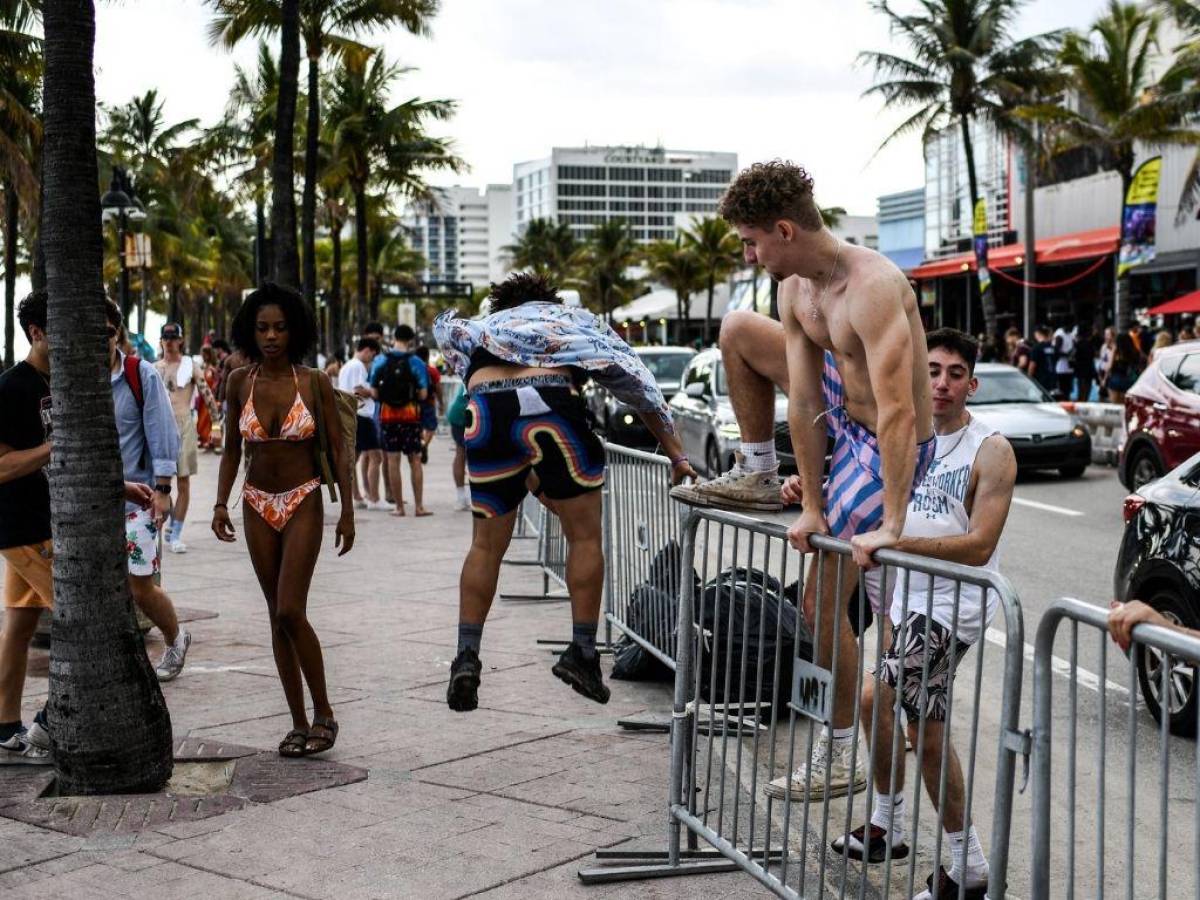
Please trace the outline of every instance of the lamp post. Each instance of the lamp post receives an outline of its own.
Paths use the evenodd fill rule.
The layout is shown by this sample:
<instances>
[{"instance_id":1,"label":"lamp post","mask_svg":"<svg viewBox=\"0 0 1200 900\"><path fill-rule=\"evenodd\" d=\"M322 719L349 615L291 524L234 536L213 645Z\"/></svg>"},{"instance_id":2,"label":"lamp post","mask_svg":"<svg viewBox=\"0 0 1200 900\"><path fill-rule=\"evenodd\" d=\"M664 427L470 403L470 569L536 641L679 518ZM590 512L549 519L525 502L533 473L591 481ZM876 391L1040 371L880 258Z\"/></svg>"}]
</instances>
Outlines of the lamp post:
<instances>
[{"instance_id":1,"label":"lamp post","mask_svg":"<svg viewBox=\"0 0 1200 900\"><path fill-rule=\"evenodd\" d=\"M136 197L127 170L122 167L114 167L109 190L101 197L102 215L102 223L116 220L118 231L118 252L120 268L119 289L122 315L127 321L130 311L129 277L126 253L126 238L130 224L144 222L146 214L141 203Z\"/></svg>"}]
</instances>

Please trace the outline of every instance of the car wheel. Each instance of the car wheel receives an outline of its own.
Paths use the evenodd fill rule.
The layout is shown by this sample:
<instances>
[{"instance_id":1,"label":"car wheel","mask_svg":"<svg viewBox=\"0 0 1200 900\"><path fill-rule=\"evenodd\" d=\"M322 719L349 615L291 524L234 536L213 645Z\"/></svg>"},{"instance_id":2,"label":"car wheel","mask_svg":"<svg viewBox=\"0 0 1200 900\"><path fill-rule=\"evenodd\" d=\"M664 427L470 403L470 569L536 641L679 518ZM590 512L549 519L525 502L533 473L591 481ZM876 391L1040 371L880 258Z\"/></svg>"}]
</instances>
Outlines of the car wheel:
<instances>
[{"instance_id":1,"label":"car wheel","mask_svg":"<svg viewBox=\"0 0 1200 900\"><path fill-rule=\"evenodd\" d=\"M705 455L705 466L707 474L711 478L715 478L721 474L721 464L719 452L715 441L710 440L707 445Z\"/></svg>"},{"instance_id":2,"label":"car wheel","mask_svg":"<svg viewBox=\"0 0 1200 900\"><path fill-rule=\"evenodd\" d=\"M1134 646L1134 659L1140 688L1148 709L1156 721L1161 723L1164 707L1169 715L1169 731L1178 736L1195 738L1197 731L1197 668L1182 662L1155 648L1139 644ZM1191 617L1176 594L1164 591L1155 594L1145 602L1160 612L1173 624L1194 627ZM1163 666L1171 664L1165 697L1162 684Z\"/></svg>"},{"instance_id":3,"label":"car wheel","mask_svg":"<svg viewBox=\"0 0 1200 900\"><path fill-rule=\"evenodd\" d=\"M1084 473L1086 469L1086 465L1063 466L1059 470L1060 475L1065 479L1075 479L1081 477Z\"/></svg>"},{"instance_id":4,"label":"car wheel","mask_svg":"<svg viewBox=\"0 0 1200 900\"><path fill-rule=\"evenodd\" d=\"M1134 453L1128 464L1129 479L1131 490L1135 491L1146 484L1159 478L1164 474L1164 470L1157 454L1152 447L1142 444Z\"/></svg>"}]
</instances>

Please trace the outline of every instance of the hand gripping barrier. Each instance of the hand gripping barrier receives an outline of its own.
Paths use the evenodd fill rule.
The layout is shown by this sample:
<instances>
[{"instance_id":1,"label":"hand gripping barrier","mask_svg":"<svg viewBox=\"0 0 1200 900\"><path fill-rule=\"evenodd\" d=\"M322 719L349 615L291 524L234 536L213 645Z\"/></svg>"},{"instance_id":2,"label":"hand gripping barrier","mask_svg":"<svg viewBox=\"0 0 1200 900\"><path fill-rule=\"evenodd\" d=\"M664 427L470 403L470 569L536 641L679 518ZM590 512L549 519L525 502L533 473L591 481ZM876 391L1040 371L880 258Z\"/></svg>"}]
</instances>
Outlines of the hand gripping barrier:
<instances>
[{"instance_id":1,"label":"hand gripping barrier","mask_svg":"<svg viewBox=\"0 0 1200 900\"><path fill-rule=\"evenodd\" d=\"M1145 623L1134 628L1127 686L1106 680L1109 641L1107 610L1071 599L1059 599L1045 612L1037 630L1033 677L1033 749L1032 898L1038 899L1083 897L1167 898L1200 897L1200 808L1195 793L1200 774L1200 743L1170 737L1171 717L1163 714L1161 724L1140 729L1138 659L1145 655L1148 663L1141 688L1163 698L1162 707L1175 708L1175 728L1186 731L1200 728L1200 711L1188 711L1186 700L1195 705L1196 664L1200 662L1200 638ZM1093 679L1080 669L1080 626L1093 633L1099 678ZM1062 623L1070 623L1067 664L1052 655ZM1052 705L1054 676L1069 675L1067 704ZM1084 640L1083 651L1090 654L1092 639ZM1094 688L1080 696L1080 682ZM1077 811L1086 816L1077 828ZM1079 752L1094 743L1093 753Z\"/></svg>"},{"instance_id":2,"label":"hand gripping barrier","mask_svg":"<svg viewBox=\"0 0 1200 900\"><path fill-rule=\"evenodd\" d=\"M695 510L684 526L670 762L667 851L601 850L596 858L617 863L579 871L586 883L742 869L779 897L911 897L946 858L943 829L962 835L990 815L992 829L979 835L990 850L990 898L1004 898L1016 757L1026 752L1027 741L1017 730L1023 662L1023 626L1019 602L1009 582L989 571L888 551L877 552L878 575L900 587L898 654L885 661L905 689L894 693L876 675L891 629L866 630L855 640L845 613L836 610L834 597L846 595L859 623L866 617L867 592L849 555L849 544L823 536L811 539L817 552L803 557L787 544L786 527L716 510ZM985 631L980 610L994 603L1002 612L1006 646L990 669L985 664L985 639L956 654L938 654L939 631L909 616L934 606L934 581L928 575L952 583L948 628L955 634ZM851 859L852 842L830 845L869 820L878 805L877 784L905 797L902 829L892 813L895 837L871 864ZM833 768L800 765L831 750L831 735L820 727L835 721L854 731L843 761L850 773L863 766L860 790L839 797ZM906 781L898 772L905 759L900 706L915 710L908 720L913 749ZM811 600L810 633L785 595ZM995 770L994 792L977 788L977 764ZM955 723L955 744L966 751L959 764L949 737ZM932 813L922 811L928 795L937 799ZM714 849L697 850L699 837Z\"/></svg>"},{"instance_id":3,"label":"hand gripping barrier","mask_svg":"<svg viewBox=\"0 0 1200 900\"><path fill-rule=\"evenodd\" d=\"M677 602L681 506L670 499L671 467L666 457L612 444L605 444L607 466L604 495L605 608L606 635L610 644L613 626L670 668L674 670L675 630L674 615Z\"/></svg>"}]
</instances>

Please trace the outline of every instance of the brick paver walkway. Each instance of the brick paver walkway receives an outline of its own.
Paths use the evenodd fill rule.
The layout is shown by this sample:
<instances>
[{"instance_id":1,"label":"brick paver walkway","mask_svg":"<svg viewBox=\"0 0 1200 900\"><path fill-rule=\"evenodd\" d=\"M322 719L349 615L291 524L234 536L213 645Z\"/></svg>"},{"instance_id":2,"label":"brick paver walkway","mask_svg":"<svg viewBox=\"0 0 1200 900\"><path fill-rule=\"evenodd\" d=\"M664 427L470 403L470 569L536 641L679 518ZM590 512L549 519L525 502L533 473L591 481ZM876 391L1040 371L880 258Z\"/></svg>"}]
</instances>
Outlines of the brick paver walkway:
<instances>
[{"instance_id":1,"label":"brick paver walkway","mask_svg":"<svg viewBox=\"0 0 1200 900\"><path fill-rule=\"evenodd\" d=\"M341 560L332 551L332 512L310 599L310 615L324 643L329 685L342 732L330 759L369 770L368 781L240 808L214 818L166 824L136 833L77 837L0 817L0 895L17 897L234 897L593 898L756 897L765 895L747 876L733 874L584 888L574 874L595 849L631 841L654 847L663 841L668 754L665 735L625 732L614 724L619 716L667 710L667 686L612 681L612 701L603 708L575 695L549 672L553 657L536 639L569 637L570 619L565 604L497 604L484 635L482 705L474 714L453 714L444 704L444 684L456 642L457 572L470 534L470 514L453 512L448 440L436 441L425 487L433 518L397 520L383 513L359 513L358 545ZM193 490L193 510L186 537L190 553L165 559L165 585L177 604L220 614L188 625L195 639L180 679L165 686L177 740L186 737L273 749L290 725L272 661L265 609L243 544L219 545L206 526L215 491L216 457L204 456ZM24 713L28 719L46 694L45 653L34 651ZM541 589L537 569L506 566L501 589L526 592ZM156 659L162 644L154 632L148 650ZM514 555L532 554L528 541Z\"/></svg>"}]
</instances>

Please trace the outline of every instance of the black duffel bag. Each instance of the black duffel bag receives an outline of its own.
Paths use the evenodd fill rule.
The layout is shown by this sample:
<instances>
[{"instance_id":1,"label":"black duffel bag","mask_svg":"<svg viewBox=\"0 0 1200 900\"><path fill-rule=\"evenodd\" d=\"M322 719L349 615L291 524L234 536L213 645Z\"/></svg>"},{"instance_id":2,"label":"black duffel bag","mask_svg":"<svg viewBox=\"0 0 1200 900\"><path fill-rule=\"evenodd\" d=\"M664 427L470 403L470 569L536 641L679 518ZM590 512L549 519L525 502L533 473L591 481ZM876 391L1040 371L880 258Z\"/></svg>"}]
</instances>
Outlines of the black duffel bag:
<instances>
[{"instance_id":1,"label":"black duffel bag","mask_svg":"<svg viewBox=\"0 0 1200 900\"><path fill-rule=\"evenodd\" d=\"M651 643L666 656L674 657L681 568L681 550L676 540L670 540L657 553L651 563L645 580L633 589L626 613L626 624L632 631ZM614 664L612 677L622 680L667 681L673 680L673 671L623 633L614 645ZM699 592L699 579L692 569L694 595Z\"/></svg>"}]
</instances>

